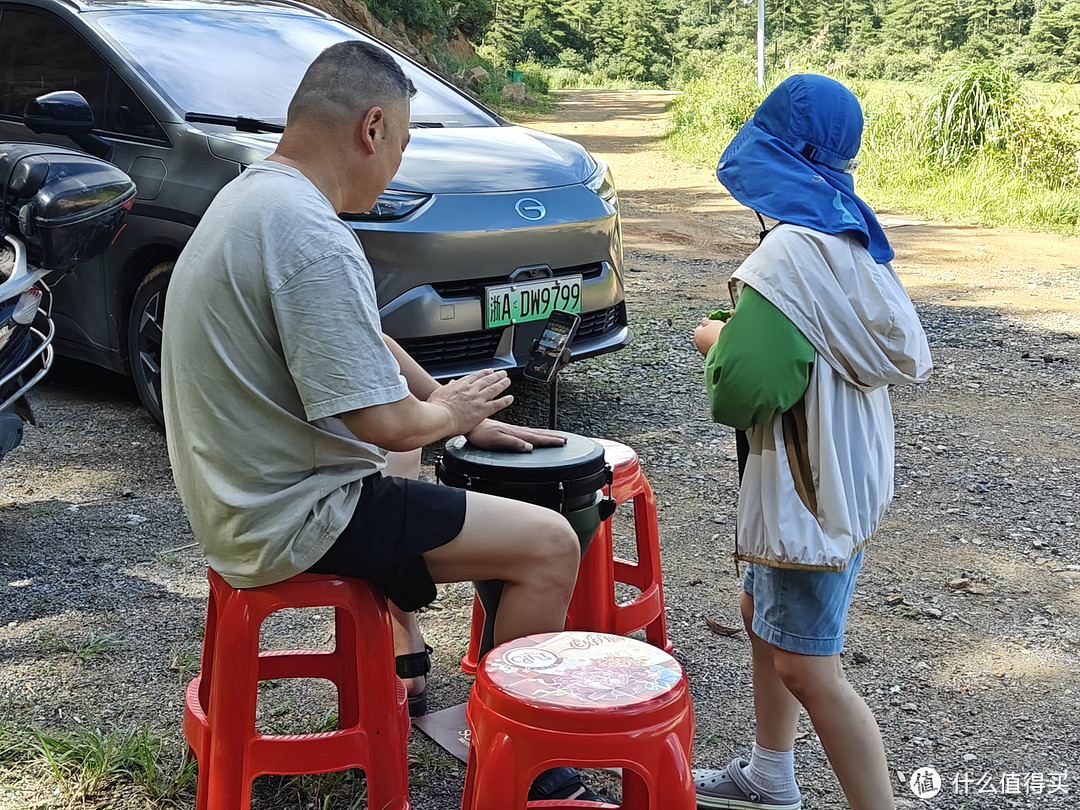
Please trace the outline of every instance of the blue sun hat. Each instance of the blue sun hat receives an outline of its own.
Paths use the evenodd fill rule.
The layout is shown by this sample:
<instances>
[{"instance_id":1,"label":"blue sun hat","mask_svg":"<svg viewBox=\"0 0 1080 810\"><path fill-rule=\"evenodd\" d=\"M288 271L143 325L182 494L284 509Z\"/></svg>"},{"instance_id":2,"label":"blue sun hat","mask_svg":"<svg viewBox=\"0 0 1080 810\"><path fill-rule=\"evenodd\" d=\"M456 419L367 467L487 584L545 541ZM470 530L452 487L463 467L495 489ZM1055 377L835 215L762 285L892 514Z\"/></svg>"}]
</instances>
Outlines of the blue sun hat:
<instances>
[{"instance_id":1,"label":"blue sun hat","mask_svg":"<svg viewBox=\"0 0 1080 810\"><path fill-rule=\"evenodd\" d=\"M818 74L800 74L787 78L770 93L724 151L717 167L717 178L740 203L767 217L831 234L853 233L878 263L890 262L895 254L872 210L855 194L853 177L863 129L863 116L857 97L841 83Z\"/></svg>"}]
</instances>

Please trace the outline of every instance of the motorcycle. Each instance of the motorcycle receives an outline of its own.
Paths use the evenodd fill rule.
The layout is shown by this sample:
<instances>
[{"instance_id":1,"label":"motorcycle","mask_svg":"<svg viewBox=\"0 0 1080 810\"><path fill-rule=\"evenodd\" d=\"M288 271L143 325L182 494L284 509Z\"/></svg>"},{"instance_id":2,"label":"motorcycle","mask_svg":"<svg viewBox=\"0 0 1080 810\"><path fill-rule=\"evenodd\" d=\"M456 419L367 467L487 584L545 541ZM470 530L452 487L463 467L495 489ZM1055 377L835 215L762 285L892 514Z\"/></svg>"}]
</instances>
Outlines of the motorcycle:
<instances>
[{"instance_id":1,"label":"motorcycle","mask_svg":"<svg viewBox=\"0 0 1080 810\"><path fill-rule=\"evenodd\" d=\"M51 293L43 278L58 279L82 262L103 252L119 232L135 198L135 185L127 175L108 162L77 151L37 144L0 143L0 323L0 459L21 443L24 423L34 424L34 416L26 395L52 368L55 327L51 317Z\"/></svg>"}]
</instances>

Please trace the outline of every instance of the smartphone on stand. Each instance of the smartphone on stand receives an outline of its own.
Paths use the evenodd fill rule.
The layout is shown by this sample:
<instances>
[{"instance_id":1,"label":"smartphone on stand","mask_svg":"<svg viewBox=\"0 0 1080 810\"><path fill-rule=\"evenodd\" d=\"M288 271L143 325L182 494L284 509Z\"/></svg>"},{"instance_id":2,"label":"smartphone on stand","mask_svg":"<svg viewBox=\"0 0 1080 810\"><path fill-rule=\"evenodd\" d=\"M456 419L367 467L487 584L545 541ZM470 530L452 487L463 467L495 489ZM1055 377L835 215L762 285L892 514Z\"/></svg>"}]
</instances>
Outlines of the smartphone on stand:
<instances>
[{"instance_id":1,"label":"smartphone on stand","mask_svg":"<svg viewBox=\"0 0 1080 810\"><path fill-rule=\"evenodd\" d=\"M535 345L523 373L526 378L551 384L559 370L569 358L567 349L576 332L580 321L579 315L555 309L549 316L540 338Z\"/></svg>"}]
</instances>

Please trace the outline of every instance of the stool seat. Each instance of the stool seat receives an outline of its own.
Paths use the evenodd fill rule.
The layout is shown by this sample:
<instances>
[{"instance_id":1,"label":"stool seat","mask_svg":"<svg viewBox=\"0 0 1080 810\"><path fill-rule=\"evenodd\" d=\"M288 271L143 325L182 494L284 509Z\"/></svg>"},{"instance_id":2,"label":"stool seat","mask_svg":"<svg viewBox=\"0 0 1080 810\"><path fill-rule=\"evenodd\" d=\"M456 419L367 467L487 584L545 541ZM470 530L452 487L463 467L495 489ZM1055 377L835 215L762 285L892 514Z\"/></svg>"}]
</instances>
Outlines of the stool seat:
<instances>
[{"instance_id":1,"label":"stool seat","mask_svg":"<svg viewBox=\"0 0 1080 810\"><path fill-rule=\"evenodd\" d=\"M250 805L251 780L262 774L307 774L354 768L364 769L370 806L388 810L409 810L406 744L409 727L405 686L395 674L391 622L383 593L361 579L305 574L261 588L234 589L215 571L207 569L210 588L201 669L186 689L183 728L186 740L199 765L196 798L196 810L242 810ZM338 689L338 729L308 734L263 734L255 729L258 682L284 678L326 678ZM260 652L260 627L268 615L284 608L334 607L335 613L335 648L331 650L276 650Z\"/></svg>"},{"instance_id":2,"label":"stool seat","mask_svg":"<svg viewBox=\"0 0 1080 810\"><path fill-rule=\"evenodd\" d=\"M626 638L597 633L574 634L552 634L542 642L537 635L511 641L501 646L499 656L493 660L485 675L495 688L495 700L504 695L512 702L524 701L523 709L535 708L546 715L554 711L570 713L618 710L625 715L637 707L650 705L675 693L682 679L682 669L676 660L664 652L650 646L631 643Z\"/></svg>"},{"instance_id":3,"label":"stool seat","mask_svg":"<svg viewBox=\"0 0 1080 810\"><path fill-rule=\"evenodd\" d=\"M524 810L529 786L542 771L559 766L623 768L622 803L623 810L694 810L696 803L690 766L694 727L690 697L683 670L676 660L662 650L633 639L601 633L569 631L526 636L494 648L481 662L467 711L471 742L462 809L467 810ZM583 802L552 800L528 803L528 807L588 807Z\"/></svg>"}]
</instances>

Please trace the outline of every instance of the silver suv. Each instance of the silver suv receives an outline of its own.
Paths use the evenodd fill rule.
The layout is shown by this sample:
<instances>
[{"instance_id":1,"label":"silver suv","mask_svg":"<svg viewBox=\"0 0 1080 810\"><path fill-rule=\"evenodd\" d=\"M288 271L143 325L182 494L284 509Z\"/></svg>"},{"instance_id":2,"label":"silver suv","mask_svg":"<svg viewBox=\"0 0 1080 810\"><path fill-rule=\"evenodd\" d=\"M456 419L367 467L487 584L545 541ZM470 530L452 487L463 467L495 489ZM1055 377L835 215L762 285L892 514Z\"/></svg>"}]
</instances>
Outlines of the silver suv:
<instances>
[{"instance_id":1,"label":"silver suv","mask_svg":"<svg viewBox=\"0 0 1080 810\"><path fill-rule=\"evenodd\" d=\"M149 414L161 422L159 366L162 311L172 264L216 192L248 165L272 151L286 115L287 104L309 62L329 44L370 36L304 4L283 0L0 0L0 138L76 146L114 163L134 179L139 192L124 229L106 253L54 284L58 351L132 376ZM574 360L618 349L630 341L624 299L618 199L607 168L572 141L513 125L403 55L389 49L418 88L412 107L412 138L397 176L373 210L347 216L373 264L384 329L439 379L486 367L521 370L551 308L580 311L582 321L572 347Z\"/></svg>"}]
</instances>

